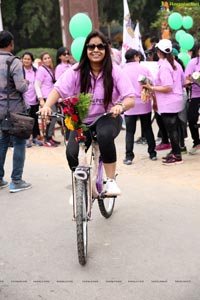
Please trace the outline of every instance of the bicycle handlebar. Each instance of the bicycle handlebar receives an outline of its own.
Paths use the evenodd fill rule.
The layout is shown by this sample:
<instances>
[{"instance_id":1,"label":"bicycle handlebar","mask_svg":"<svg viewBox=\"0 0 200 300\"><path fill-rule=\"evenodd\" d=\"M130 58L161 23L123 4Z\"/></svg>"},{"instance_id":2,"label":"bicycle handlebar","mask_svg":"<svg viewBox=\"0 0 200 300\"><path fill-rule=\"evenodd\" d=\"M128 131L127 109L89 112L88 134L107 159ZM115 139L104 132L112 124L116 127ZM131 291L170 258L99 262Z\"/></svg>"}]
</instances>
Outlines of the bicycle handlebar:
<instances>
[{"instance_id":1,"label":"bicycle handlebar","mask_svg":"<svg viewBox=\"0 0 200 300\"><path fill-rule=\"evenodd\" d=\"M94 126L100 119L107 116L110 116L114 113L110 112L105 112L107 113L104 113L99 116L90 124L86 124L85 123L86 127L90 128ZM60 113L55 112L51 114L50 117L56 118L60 117L64 119L65 117L65 115L61 113Z\"/></svg>"}]
</instances>

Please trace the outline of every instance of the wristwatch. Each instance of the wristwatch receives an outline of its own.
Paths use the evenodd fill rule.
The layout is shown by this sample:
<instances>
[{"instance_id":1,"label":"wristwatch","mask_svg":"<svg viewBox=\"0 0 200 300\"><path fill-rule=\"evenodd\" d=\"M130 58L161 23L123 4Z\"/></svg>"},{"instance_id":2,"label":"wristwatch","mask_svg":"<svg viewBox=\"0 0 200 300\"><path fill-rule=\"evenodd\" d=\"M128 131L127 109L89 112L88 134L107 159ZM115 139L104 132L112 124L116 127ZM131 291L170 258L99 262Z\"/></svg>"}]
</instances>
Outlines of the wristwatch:
<instances>
[{"instance_id":1,"label":"wristwatch","mask_svg":"<svg viewBox=\"0 0 200 300\"><path fill-rule=\"evenodd\" d=\"M117 104L117 105L121 105L122 107L122 112L123 114L126 110L126 108L124 104L125 103L120 102L118 103Z\"/></svg>"}]
</instances>

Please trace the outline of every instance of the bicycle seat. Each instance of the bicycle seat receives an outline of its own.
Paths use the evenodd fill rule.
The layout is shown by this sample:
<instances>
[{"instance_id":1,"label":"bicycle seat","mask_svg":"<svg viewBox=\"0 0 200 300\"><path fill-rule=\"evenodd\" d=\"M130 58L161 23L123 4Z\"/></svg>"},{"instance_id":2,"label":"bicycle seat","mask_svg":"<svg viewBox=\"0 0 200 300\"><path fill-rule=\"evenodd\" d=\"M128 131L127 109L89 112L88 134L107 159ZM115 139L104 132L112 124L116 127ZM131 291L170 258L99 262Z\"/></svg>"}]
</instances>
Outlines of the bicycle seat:
<instances>
[{"instance_id":1,"label":"bicycle seat","mask_svg":"<svg viewBox=\"0 0 200 300\"><path fill-rule=\"evenodd\" d=\"M107 112L105 113L104 113L96 118L91 124L86 124L87 127L90 128L95 126L98 121L102 118L106 117L107 116L111 116L112 114L112 112Z\"/></svg>"}]
</instances>

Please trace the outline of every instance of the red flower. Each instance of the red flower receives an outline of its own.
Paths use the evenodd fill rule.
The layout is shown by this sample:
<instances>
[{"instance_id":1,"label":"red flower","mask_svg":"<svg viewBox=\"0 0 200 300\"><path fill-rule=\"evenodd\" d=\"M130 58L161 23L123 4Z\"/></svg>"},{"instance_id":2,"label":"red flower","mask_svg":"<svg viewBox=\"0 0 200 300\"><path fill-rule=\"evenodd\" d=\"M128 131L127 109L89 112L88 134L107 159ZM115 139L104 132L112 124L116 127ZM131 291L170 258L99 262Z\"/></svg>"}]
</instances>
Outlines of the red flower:
<instances>
[{"instance_id":1,"label":"red flower","mask_svg":"<svg viewBox=\"0 0 200 300\"><path fill-rule=\"evenodd\" d=\"M74 122L78 122L79 120L78 116L76 114L72 114L71 118Z\"/></svg>"},{"instance_id":2,"label":"red flower","mask_svg":"<svg viewBox=\"0 0 200 300\"><path fill-rule=\"evenodd\" d=\"M70 98L66 98L62 100L63 104L66 105L70 105Z\"/></svg>"},{"instance_id":3,"label":"red flower","mask_svg":"<svg viewBox=\"0 0 200 300\"><path fill-rule=\"evenodd\" d=\"M71 101L70 100L71 104L76 105L79 100L79 98L75 97L73 97L70 99Z\"/></svg>"}]
</instances>

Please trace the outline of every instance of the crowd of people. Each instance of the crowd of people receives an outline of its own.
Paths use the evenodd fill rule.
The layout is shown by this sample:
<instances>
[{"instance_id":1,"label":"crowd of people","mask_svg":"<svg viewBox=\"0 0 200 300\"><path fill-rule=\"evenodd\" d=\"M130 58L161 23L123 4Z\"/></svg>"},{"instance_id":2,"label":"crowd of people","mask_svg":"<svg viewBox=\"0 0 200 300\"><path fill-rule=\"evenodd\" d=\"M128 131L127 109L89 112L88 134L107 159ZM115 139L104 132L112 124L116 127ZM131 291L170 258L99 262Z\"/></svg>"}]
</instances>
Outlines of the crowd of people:
<instances>
[{"instance_id":1,"label":"crowd of people","mask_svg":"<svg viewBox=\"0 0 200 300\"><path fill-rule=\"evenodd\" d=\"M7 150L12 138L13 148L13 170L11 175L10 192L16 192L30 188L31 184L25 182L22 178L25 156L25 147L29 148L34 145L53 148L59 146L60 142L54 139L54 134L56 118L51 118L47 124L43 123L42 132L38 120L38 110L43 118L58 110L57 106L64 98L81 93L91 93L93 97L88 116L85 121L88 125L99 115L107 111L111 111L113 115L100 121L96 125L97 138L107 178L106 191L107 195L119 195L121 192L115 181L115 177L117 157L115 143L116 138L124 123L125 127L124 165L131 165L135 156L134 149L136 125L139 118L141 126L141 137L146 145L149 158L153 161L157 161L157 151L169 149L169 153L161 159L163 165L177 165L183 162L182 155L187 152L185 141L188 126L194 144L188 152L194 154L200 151L199 131L197 125L199 116L200 94L200 86L193 81L192 74L200 71L200 51L197 42L191 52L191 59L185 69L183 64L178 58L179 46L167 39L160 40L153 38L146 43L146 61L156 61L157 70L155 75L147 65L140 63L145 59L137 49L128 49L125 54L126 63L122 65L121 52L111 46L111 41L96 29L89 34L84 45L80 62L75 62L68 48L62 47L57 50L56 63L54 68L52 56L47 52L42 52L40 58L36 61L32 53L25 51L20 60L16 60L11 67L11 78L10 82L12 94L10 96L11 107L16 111L16 105L20 104L19 112L23 111L24 104L35 121L31 138L27 141L7 135L0 130L0 189L8 186L8 182L4 180L4 166ZM3 78L0 85L0 124L6 109L7 73L6 60L13 56L14 46L14 37L9 31L0 31L0 59ZM78 146L75 140L76 131L66 131L66 137L68 141L66 149L66 157L71 170L78 165ZM159 129L157 135L161 140L160 144L156 145L156 138L152 126L152 115L153 111ZM86 132L88 149L91 142L89 132Z\"/></svg>"}]
</instances>

